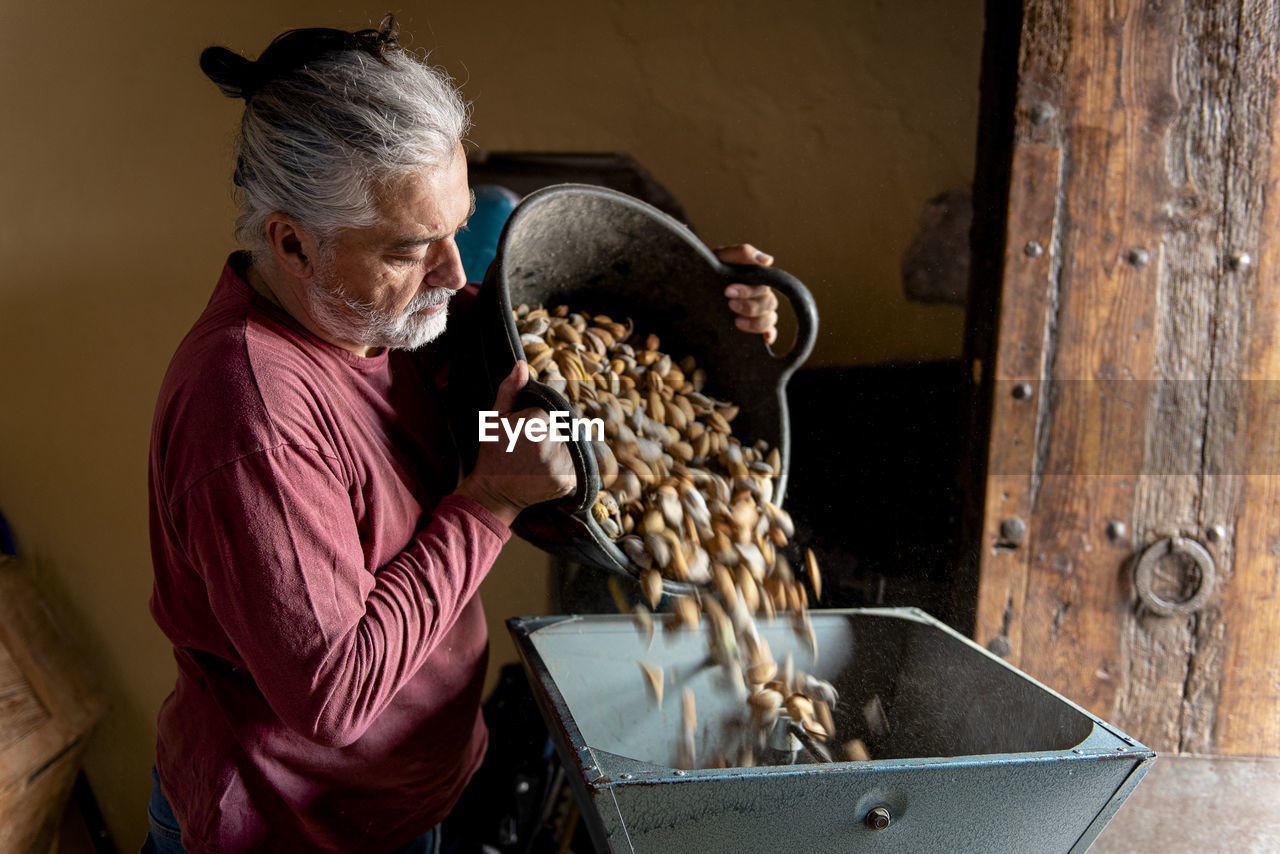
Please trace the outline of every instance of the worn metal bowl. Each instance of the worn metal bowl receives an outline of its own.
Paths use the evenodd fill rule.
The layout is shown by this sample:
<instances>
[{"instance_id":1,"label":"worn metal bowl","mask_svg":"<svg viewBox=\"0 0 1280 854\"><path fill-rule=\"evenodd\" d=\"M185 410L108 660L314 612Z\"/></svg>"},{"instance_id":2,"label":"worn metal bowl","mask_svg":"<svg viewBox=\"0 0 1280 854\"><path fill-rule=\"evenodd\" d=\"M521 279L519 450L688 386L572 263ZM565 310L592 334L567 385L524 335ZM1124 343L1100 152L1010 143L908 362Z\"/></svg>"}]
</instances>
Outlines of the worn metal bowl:
<instances>
[{"instance_id":1,"label":"worn metal bowl","mask_svg":"<svg viewBox=\"0 0 1280 854\"><path fill-rule=\"evenodd\" d=\"M746 444L762 439L779 449L783 466L774 491L779 504L785 489L789 459L789 424L784 384L812 350L817 330L817 311L811 294L797 279L775 268L723 264L686 226L646 203L625 194L595 186L567 184L545 188L526 197L512 213L499 240L497 255L473 304L454 328L450 386L457 441L465 470L472 469L479 449L476 412L490 408L500 384L523 354L512 312L513 305L538 303L633 320L637 329L658 334L664 351L679 359L691 354L708 375L707 393L740 406L733 431ZM634 576L640 572L591 517L590 510L601 484L591 449L583 441L569 444L578 477L577 490L568 498L527 508L516 521L514 532L543 549L573 561ZM796 341L788 353L775 355L759 336L737 332L724 290L728 283L767 284L789 300L797 319ZM530 381L518 404L577 413L564 396L539 381ZM686 586L667 581L668 591L677 592Z\"/></svg>"}]
</instances>

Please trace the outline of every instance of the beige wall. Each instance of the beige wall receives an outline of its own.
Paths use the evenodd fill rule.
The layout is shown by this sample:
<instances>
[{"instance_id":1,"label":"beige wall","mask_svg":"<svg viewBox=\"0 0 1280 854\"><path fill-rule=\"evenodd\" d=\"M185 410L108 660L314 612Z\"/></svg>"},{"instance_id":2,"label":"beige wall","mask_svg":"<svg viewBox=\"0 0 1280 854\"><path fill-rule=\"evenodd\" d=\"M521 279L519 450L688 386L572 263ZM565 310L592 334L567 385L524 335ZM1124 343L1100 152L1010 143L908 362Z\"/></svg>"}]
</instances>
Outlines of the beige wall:
<instances>
[{"instance_id":1,"label":"beige wall","mask_svg":"<svg viewBox=\"0 0 1280 854\"><path fill-rule=\"evenodd\" d=\"M115 707L92 741L88 772L122 851L141 842L156 709L172 683L172 657L146 612L150 573L146 534L145 456L151 407L167 358L204 302L230 243L230 141L238 111L197 73L197 51L215 40L255 54L273 34L291 25L363 25L384 8L332 2L178 4L127 0L107 5L76 0L58 5L10 2L0 8L0 72L4 109L0 127L0 346L0 502L37 577L111 695ZM895 270L925 198L970 179L982 8L980 0L655 3L545 1L412 4L400 9L404 29L458 77L476 103L474 142L488 149L630 151L676 194L708 243L755 240L815 291L825 325L815 359L836 364L954 356L960 351L961 310L905 304ZM486 584L485 597L494 618L539 610L544 581L539 554L526 546L513 549ZM494 628L495 658L511 657L505 631Z\"/></svg>"}]
</instances>

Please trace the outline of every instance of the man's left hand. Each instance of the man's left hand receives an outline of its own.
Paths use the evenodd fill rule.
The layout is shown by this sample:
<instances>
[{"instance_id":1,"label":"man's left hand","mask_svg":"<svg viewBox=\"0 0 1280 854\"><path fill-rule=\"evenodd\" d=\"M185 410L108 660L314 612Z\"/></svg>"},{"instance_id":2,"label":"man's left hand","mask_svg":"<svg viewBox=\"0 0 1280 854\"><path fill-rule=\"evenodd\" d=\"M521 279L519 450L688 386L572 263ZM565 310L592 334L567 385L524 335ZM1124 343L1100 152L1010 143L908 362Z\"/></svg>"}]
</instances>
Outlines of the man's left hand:
<instances>
[{"instance_id":1,"label":"man's left hand","mask_svg":"<svg viewBox=\"0 0 1280 854\"><path fill-rule=\"evenodd\" d=\"M778 300L772 289L766 285L730 284L725 291L725 296L729 298L729 306L738 316L735 320L736 327L743 331L762 335L767 344L773 344L777 336L777 316ZM715 248L714 253L723 263L769 266L773 263L773 257L748 244Z\"/></svg>"}]
</instances>

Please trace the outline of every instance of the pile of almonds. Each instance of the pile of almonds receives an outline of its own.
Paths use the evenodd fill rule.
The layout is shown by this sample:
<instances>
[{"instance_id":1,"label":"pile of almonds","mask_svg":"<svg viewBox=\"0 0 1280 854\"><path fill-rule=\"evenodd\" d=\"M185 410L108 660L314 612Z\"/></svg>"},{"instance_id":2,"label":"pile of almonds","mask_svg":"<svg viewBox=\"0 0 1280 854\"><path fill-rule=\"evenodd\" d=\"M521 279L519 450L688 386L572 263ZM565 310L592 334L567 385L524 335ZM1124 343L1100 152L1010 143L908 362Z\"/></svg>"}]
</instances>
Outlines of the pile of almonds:
<instances>
[{"instance_id":1,"label":"pile of almonds","mask_svg":"<svg viewBox=\"0 0 1280 854\"><path fill-rule=\"evenodd\" d=\"M756 626L757 615L771 622L779 612L789 612L792 628L817 660L817 641L808 613L809 595L782 552L795 532L791 517L772 501L781 455L762 441L745 447L731 430L738 407L705 394L706 374L690 356L678 361L661 351L657 335L639 335L631 322L571 311L563 305L554 308L520 305L513 313L531 375L565 395L583 417L603 419L606 442L591 442L603 484L591 511L596 522L640 571L641 590L650 607L619 598L619 608L631 610L641 633L652 643L664 578L695 585L693 595L671 596L665 629L699 630L705 616L710 665L722 667L749 710L749 725L730 756L707 757L707 766L753 766L779 725L797 738L817 760L832 759L821 743L834 738L836 693L829 683L794 669L789 655L780 668ZM693 693L686 687L682 701L682 726L674 763L681 768L696 767L696 720ZM640 662L652 696L660 705L664 680L661 667ZM821 595L821 575L812 550L805 550L806 572L816 601ZM865 747L856 738L844 746L845 758L866 759Z\"/></svg>"}]
</instances>

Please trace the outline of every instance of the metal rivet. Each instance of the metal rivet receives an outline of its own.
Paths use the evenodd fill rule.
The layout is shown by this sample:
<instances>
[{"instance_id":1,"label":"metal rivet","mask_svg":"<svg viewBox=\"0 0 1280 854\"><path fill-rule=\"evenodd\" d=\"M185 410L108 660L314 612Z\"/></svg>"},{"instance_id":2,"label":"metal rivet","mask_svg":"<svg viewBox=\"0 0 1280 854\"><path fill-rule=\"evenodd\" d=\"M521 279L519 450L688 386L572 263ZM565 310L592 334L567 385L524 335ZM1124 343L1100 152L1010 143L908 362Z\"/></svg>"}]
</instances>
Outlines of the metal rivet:
<instances>
[{"instance_id":1,"label":"metal rivet","mask_svg":"<svg viewBox=\"0 0 1280 854\"><path fill-rule=\"evenodd\" d=\"M1232 270L1243 272L1251 266L1253 260L1250 254L1245 252L1239 252L1232 255L1228 261Z\"/></svg>"},{"instance_id":2,"label":"metal rivet","mask_svg":"<svg viewBox=\"0 0 1280 854\"><path fill-rule=\"evenodd\" d=\"M1011 392L1013 397L1018 400L1028 400L1032 395L1032 386L1028 383L1022 382L1014 385Z\"/></svg>"},{"instance_id":3,"label":"metal rivet","mask_svg":"<svg viewBox=\"0 0 1280 854\"><path fill-rule=\"evenodd\" d=\"M683 770L674 770L674 776L681 777L685 776L686 772Z\"/></svg>"},{"instance_id":4,"label":"metal rivet","mask_svg":"<svg viewBox=\"0 0 1280 854\"><path fill-rule=\"evenodd\" d=\"M627 780L631 780L635 776L629 773L624 773L620 775L620 779Z\"/></svg>"},{"instance_id":5,"label":"metal rivet","mask_svg":"<svg viewBox=\"0 0 1280 854\"><path fill-rule=\"evenodd\" d=\"M1001 636L997 636L990 641L987 646L988 651L1002 658L1007 658L1011 653L1011 645L1007 637Z\"/></svg>"},{"instance_id":6,"label":"metal rivet","mask_svg":"<svg viewBox=\"0 0 1280 854\"><path fill-rule=\"evenodd\" d=\"M1128 263L1135 267L1140 268L1145 267L1149 261L1149 253L1144 249L1136 247L1130 250L1127 256Z\"/></svg>"},{"instance_id":7,"label":"metal rivet","mask_svg":"<svg viewBox=\"0 0 1280 854\"><path fill-rule=\"evenodd\" d=\"M1024 248L1024 254L1030 258L1039 258L1043 253L1043 247L1038 241L1032 240L1027 243Z\"/></svg>"},{"instance_id":8,"label":"metal rivet","mask_svg":"<svg viewBox=\"0 0 1280 854\"><path fill-rule=\"evenodd\" d=\"M1047 123L1054 115L1056 111L1052 105L1042 102L1038 102L1031 107L1030 114L1030 118L1034 125L1041 126Z\"/></svg>"},{"instance_id":9,"label":"metal rivet","mask_svg":"<svg viewBox=\"0 0 1280 854\"><path fill-rule=\"evenodd\" d=\"M1210 541L1215 543L1224 541L1227 536L1227 532L1224 526L1220 524L1216 524L1209 527L1207 531L1207 537Z\"/></svg>"},{"instance_id":10,"label":"metal rivet","mask_svg":"<svg viewBox=\"0 0 1280 854\"><path fill-rule=\"evenodd\" d=\"M870 829L877 831L881 831L889 827L892 822L892 817L890 812L886 807L880 806L874 808L868 812L865 818L865 822Z\"/></svg>"},{"instance_id":11,"label":"metal rivet","mask_svg":"<svg viewBox=\"0 0 1280 854\"><path fill-rule=\"evenodd\" d=\"M524 794L528 792L531 787L529 782L523 780L518 782L515 788L518 794Z\"/></svg>"},{"instance_id":12,"label":"metal rivet","mask_svg":"<svg viewBox=\"0 0 1280 854\"><path fill-rule=\"evenodd\" d=\"M1107 525L1106 530L1106 534L1109 540L1113 543L1121 541L1127 534L1127 527L1125 523L1119 520L1112 520Z\"/></svg>"},{"instance_id":13,"label":"metal rivet","mask_svg":"<svg viewBox=\"0 0 1280 854\"><path fill-rule=\"evenodd\" d=\"M1003 540L1017 543L1023 540L1027 532L1027 528L1025 523L1021 518L1015 517L1011 517L1001 521L1000 528L1000 536Z\"/></svg>"}]
</instances>

